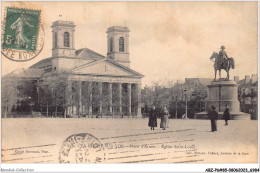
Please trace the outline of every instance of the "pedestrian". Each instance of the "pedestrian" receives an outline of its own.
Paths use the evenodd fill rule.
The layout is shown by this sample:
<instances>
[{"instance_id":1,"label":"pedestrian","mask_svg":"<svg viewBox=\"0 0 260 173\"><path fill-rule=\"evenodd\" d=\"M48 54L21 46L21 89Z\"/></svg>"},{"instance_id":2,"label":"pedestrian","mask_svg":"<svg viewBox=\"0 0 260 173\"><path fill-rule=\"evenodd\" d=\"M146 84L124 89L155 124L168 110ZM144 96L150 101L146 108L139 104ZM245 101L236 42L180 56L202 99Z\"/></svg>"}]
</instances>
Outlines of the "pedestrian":
<instances>
[{"instance_id":1,"label":"pedestrian","mask_svg":"<svg viewBox=\"0 0 260 173\"><path fill-rule=\"evenodd\" d=\"M166 121L166 128L169 128L169 117L170 115L168 110L166 106L165 107L167 112Z\"/></svg>"},{"instance_id":2,"label":"pedestrian","mask_svg":"<svg viewBox=\"0 0 260 173\"><path fill-rule=\"evenodd\" d=\"M225 126L228 125L228 120L230 120L230 111L228 105L225 105L225 109L223 114L223 118L225 121Z\"/></svg>"},{"instance_id":3,"label":"pedestrian","mask_svg":"<svg viewBox=\"0 0 260 173\"><path fill-rule=\"evenodd\" d=\"M164 106L163 113L161 117L160 128L162 128L162 130L166 130L166 128L168 124L168 115L169 113L166 106Z\"/></svg>"},{"instance_id":4,"label":"pedestrian","mask_svg":"<svg viewBox=\"0 0 260 173\"><path fill-rule=\"evenodd\" d=\"M151 127L151 130L154 130L154 127L157 127L157 118L156 113L155 106L152 106L152 108L149 113L149 119L148 126Z\"/></svg>"},{"instance_id":5,"label":"pedestrian","mask_svg":"<svg viewBox=\"0 0 260 173\"><path fill-rule=\"evenodd\" d=\"M218 117L218 113L214 110L217 108L213 105L211 105L211 109L208 113L207 115L211 121L211 130L212 132L217 131L217 121L216 121Z\"/></svg>"}]
</instances>

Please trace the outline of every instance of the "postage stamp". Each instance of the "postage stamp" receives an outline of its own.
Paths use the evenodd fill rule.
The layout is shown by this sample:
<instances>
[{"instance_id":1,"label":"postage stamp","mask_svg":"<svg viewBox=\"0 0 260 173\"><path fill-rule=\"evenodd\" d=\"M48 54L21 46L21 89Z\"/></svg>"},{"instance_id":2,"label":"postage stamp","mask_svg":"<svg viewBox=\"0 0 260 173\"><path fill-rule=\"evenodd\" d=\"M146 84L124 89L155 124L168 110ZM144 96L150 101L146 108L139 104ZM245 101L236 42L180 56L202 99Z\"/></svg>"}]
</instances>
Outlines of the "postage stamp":
<instances>
[{"instance_id":1,"label":"postage stamp","mask_svg":"<svg viewBox=\"0 0 260 173\"><path fill-rule=\"evenodd\" d=\"M59 162L62 163L101 163L105 161L105 155L104 148L103 144L99 141L99 139L90 134L86 133L80 133L82 134L77 134L69 136L63 143L60 150L59 155Z\"/></svg>"},{"instance_id":2,"label":"postage stamp","mask_svg":"<svg viewBox=\"0 0 260 173\"><path fill-rule=\"evenodd\" d=\"M3 22L2 29L2 54L8 58L15 61L27 61L37 56L41 51L43 47L44 43L44 33L43 28L40 23L40 16L41 12L40 10L24 9L19 8L7 7L6 10L6 15Z\"/></svg>"}]
</instances>

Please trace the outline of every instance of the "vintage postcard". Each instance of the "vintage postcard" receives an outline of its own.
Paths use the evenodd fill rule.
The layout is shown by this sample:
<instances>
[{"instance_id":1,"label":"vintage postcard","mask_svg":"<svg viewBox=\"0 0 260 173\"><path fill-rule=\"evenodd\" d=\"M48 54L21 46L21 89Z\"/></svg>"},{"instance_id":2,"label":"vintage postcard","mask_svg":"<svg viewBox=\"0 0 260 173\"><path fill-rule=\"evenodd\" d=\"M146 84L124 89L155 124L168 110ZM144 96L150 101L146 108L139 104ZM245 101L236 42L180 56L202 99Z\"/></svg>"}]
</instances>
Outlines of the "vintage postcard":
<instances>
[{"instance_id":1,"label":"vintage postcard","mask_svg":"<svg viewBox=\"0 0 260 173\"><path fill-rule=\"evenodd\" d=\"M1 5L1 25L2 29L1 48L1 157L2 163L142 163L258 163L258 3L253 1L192 2L125 2L69 2L3 1Z\"/></svg>"}]
</instances>

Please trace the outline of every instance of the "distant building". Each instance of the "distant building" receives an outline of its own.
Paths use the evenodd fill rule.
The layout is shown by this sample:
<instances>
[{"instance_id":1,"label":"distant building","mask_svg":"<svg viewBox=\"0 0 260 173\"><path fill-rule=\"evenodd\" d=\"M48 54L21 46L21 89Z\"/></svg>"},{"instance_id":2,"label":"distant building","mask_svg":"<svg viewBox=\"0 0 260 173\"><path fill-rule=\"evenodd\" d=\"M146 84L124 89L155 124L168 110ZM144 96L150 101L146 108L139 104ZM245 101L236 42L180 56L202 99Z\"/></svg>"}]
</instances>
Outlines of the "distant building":
<instances>
[{"instance_id":1,"label":"distant building","mask_svg":"<svg viewBox=\"0 0 260 173\"><path fill-rule=\"evenodd\" d=\"M238 90L239 94L238 92L240 102L246 104L256 104L257 102L258 83L258 79L256 74L252 74L251 77L251 79L249 75L246 75L244 79L239 81L238 83L239 85Z\"/></svg>"}]
</instances>

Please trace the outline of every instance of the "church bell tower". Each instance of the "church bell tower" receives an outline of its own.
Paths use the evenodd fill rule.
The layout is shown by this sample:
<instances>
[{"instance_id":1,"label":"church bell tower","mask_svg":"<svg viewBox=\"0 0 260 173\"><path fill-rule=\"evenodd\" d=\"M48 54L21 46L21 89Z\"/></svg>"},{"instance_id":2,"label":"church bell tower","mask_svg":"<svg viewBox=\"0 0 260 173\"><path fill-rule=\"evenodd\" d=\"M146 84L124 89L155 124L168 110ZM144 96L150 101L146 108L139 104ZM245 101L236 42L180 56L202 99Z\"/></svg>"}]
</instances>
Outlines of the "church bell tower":
<instances>
[{"instance_id":1,"label":"church bell tower","mask_svg":"<svg viewBox=\"0 0 260 173\"><path fill-rule=\"evenodd\" d=\"M114 26L107 29L107 42L108 44L107 49L108 47L107 53L107 57L125 66L130 68L129 48L129 34L130 30L126 27L118 26Z\"/></svg>"},{"instance_id":2,"label":"church bell tower","mask_svg":"<svg viewBox=\"0 0 260 173\"><path fill-rule=\"evenodd\" d=\"M53 34L53 40L52 57L63 57L61 56L70 57L75 57L75 35L74 37L75 27L74 23L75 22L58 20L58 21L53 22L52 26L51 26Z\"/></svg>"}]
</instances>

